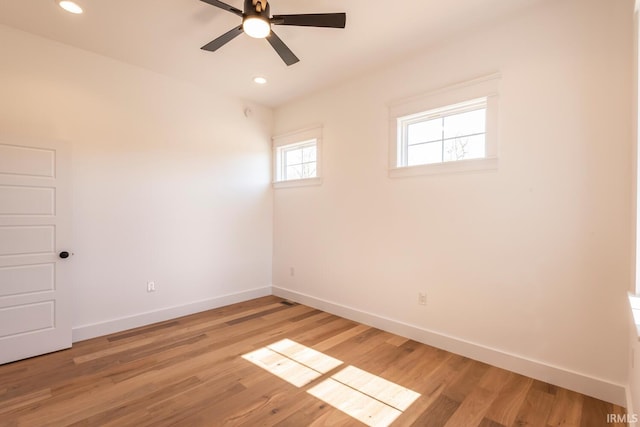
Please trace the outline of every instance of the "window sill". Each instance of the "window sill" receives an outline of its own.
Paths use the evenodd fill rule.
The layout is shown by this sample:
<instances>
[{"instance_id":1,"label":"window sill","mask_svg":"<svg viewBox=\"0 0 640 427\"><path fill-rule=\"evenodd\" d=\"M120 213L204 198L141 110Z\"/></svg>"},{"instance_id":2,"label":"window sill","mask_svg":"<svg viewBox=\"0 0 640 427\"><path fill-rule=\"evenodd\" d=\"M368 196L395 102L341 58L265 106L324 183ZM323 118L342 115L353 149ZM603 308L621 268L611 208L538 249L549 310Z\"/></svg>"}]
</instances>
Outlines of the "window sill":
<instances>
[{"instance_id":1,"label":"window sill","mask_svg":"<svg viewBox=\"0 0 640 427\"><path fill-rule=\"evenodd\" d=\"M425 175L433 175L455 173L461 173L479 171L498 170L498 158L488 158L464 160L449 162L432 164L393 168L389 170L389 178L401 178Z\"/></svg>"},{"instance_id":2,"label":"window sill","mask_svg":"<svg viewBox=\"0 0 640 427\"><path fill-rule=\"evenodd\" d=\"M274 182L273 185L273 189L290 188L296 187L311 186L317 186L322 184L322 178L308 178L306 179L293 180Z\"/></svg>"},{"instance_id":3,"label":"window sill","mask_svg":"<svg viewBox=\"0 0 640 427\"><path fill-rule=\"evenodd\" d=\"M630 293L628 295L630 306L633 316L633 320L636 327L636 332L639 342L640 340L640 295L637 295Z\"/></svg>"}]
</instances>

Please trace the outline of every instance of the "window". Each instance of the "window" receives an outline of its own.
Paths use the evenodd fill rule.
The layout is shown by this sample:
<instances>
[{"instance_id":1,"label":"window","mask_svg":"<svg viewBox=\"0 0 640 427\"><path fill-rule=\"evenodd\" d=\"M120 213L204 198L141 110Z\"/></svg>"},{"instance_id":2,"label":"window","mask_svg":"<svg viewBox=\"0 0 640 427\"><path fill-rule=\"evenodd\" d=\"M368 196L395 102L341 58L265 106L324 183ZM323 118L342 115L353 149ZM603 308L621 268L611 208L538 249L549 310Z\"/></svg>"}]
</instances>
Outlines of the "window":
<instances>
[{"instance_id":1,"label":"window","mask_svg":"<svg viewBox=\"0 0 640 427\"><path fill-rule=\"evenodd\" d=\"M399 151L397 167L411 166L479 158L485 158L486 108L486 98L467 103L455 105L410 116L398 118L398 124L399 138L401 142L398 146Z\"/></svg>"},{"instance_id":2,"label":"window","mask_svg":"<svg viewBox=\"0 0 640 427\"><path fill-rule=\"evenodd\" d=\"M499 76L492 75L460 84L428 94L393 104L390 108L390 125L392 134L390 140L390 177L497 168L497 146L496 142L497 120L497 84Z\"/></svg>"},{"instance_id":3,"label":"window","mask_svg":"<svg viewBox=\"0 0 640 427\"><path fill-rule=\"evenodd\" d=\"M277 181L286 181L313 178L317 178L317 144L316 139L283 146L277 148L278 167L277 168Z\"/></svg>"},{"instance_id":4,"label":"window","mask_svg":"<svg viewBox=\"0 0 640 427\"><path fill-rule=\"evenodd\" d=\"M274 184L276 187L318 184L320 183L320 162L321 128L315 127L279 136L273 138L274 144Z\"/></svg>"}]
</instances>

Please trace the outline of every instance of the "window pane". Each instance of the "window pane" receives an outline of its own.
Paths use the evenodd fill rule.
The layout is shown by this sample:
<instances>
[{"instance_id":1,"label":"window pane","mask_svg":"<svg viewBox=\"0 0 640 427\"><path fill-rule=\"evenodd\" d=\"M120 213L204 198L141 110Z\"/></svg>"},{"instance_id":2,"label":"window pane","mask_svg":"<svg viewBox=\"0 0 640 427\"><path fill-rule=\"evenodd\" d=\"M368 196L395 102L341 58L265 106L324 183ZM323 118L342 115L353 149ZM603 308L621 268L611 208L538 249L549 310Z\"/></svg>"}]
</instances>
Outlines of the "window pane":
<instances>
[{"instance_id":1,"label":"window pane","mask_svg":"<svg viewBox=\"0 0 640 427\"><path fill-rule=\"evenodd\" d=\"M485 158L485 135L476 135L478 136L454 138L444 142L444 161L453 161L467 159Z\"/></svg>"},{"instance_id":2,"label":"window pane","mask_svg":"<svg viewBox=\"0 0 640 427\"><path fill-rule=\"evenodd\" d=\"M292 149L294 150L290 150L286 151L285 156L285 164L288 166L302 163L302 149Z\"/></svg>"},{"instance_id":3,"label":"window pane","mask_svg":"<svg viewBox=\"0 0 640 427\"><path fill-rule=\"evenodd\" d=\"M442 139L442 118L435 119L417 123L409 124L407 127L407 141L409 145L425 142L440 140Z\"/></svg>"},{"instance_id":4,"label":"window pane","mask_svg":"<svg viewBox=\"0 0 640 427\"><path fill-rule=\"evenodd\" d=\"M435 143L430 143L411 146L408 147L408 152L407 165L410 166L442 162L442 142L433 142Z\"/></svg>"},{"instance_id":5,"label":"window pane","mask_svg":"<svg viewBox=\"0 0 640 427\"><path fill-rule=\"evenodd\" d=\"M294 166L288 166L286 169L286 173L285 180L287 180L302 179L303 177L302 169L302 165L298 165Z\"/></svg>"},{"instance_id":6,"label":"window pane","mask_svg":"<svg viewBox=\"0 0 640 427\"><path fill-rule=\"evenodd\" d=\"M310 147L305 147L302 151L302 161L305 162L314 162L317 160L316 155L316 147L315 145Z\"/></svg>"},{"instance_id":7,"label":"window pane","mask_svg":"<svg viewBox=\"0 0 640 427\"><path fill-rule=\"evenodd\" d=\"M316 164L317 163L314 162L310 163L306 163L302 166L303 168L303 178L312 178L316 177Z\"/></svg>"},{"instance_id":8,"label":"window pane","mask_svg":"<svg viewBox=\"0 0 640 427\"><path fill-rule=\"evenodd\" d=\"M482 109L449 116L444 118L445 139L450 138L454 138L459 136L476 134L485 132L486 109Z\"/></svg>"}]
</instances>

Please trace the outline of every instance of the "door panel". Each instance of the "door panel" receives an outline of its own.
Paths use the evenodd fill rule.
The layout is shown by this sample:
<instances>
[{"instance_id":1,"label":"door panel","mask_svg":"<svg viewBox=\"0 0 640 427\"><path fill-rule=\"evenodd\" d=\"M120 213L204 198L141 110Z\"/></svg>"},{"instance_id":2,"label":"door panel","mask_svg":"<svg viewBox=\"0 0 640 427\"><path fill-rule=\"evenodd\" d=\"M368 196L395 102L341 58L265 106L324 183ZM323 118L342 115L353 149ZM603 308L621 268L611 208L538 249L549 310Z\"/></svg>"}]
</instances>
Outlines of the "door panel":
<instances>
[{"instance_id":1,"label":"door panel","mask_svg":"<svg viewBox=\"0 0 640 427\"><path fill-rule=\"evenodd\" d=\"M32 176L53 178L55 177L56 157L56 151L55 147L52 149L15 145L11 143L19 144L22 142L12 139L3 138L9 144L0 144L0 173L14 175Z\"/></svg>"},{"instance_id":2,"label":"door panel","mask_svg":"<svg viewBox=\"0 0 640 427\"><path fill-rule=\"evenodd\" d=\"M55 191L53 188L39 187L24 187L0 186L0 215L54 215L55 203Z\"/></svg>"},{"instance_id":3,"label":"door panel","mask_svg":"<svg viewBox=\"0 0 640 427\"><path fill-rule=\"evenodd\" d=\"M54 290L55 276L55 263L40 264L0 268L0 297L31 293L36 292L50 291Z\"/></svg>"},{"instance_id":4,"label":"door panel","mask_svg":"<svg viewBox=\"0 0 640 427\"><path fill-rule=\"evenodd\" d=\"M4 338L26 333L31 333L54 328L54 318L55 312L53 300L46 301L3 308L0 308L0 338ZM13 320L20 317L21 321L17 326Z\"/></svg>"},{"instance_id":5,"label":"door panel","mask_svg":"<svg viewBox=\"0 0 640 427\"><path fill-rule=\"evenodd\" d=\"M71 251L70 202L70 153L66 144L58 141L27 141L0 135L0 364L70 347L71 343L70 276L70 258L63 260L57 256L61 250Z\"/></svg>"},{"instance_id":6,"label":"door panel","mask_svg":"<svg viewBox=\"0 0 640 427\"><path fill-rule=\"evenodd\" d=\"M54 246L55 230L54 226L14 226L4 227L0 226L0 256L5 255L10 255L15 256L20 255L44 253L49 253L53 254L55 250Z\"/></svg>"}]
</instances>

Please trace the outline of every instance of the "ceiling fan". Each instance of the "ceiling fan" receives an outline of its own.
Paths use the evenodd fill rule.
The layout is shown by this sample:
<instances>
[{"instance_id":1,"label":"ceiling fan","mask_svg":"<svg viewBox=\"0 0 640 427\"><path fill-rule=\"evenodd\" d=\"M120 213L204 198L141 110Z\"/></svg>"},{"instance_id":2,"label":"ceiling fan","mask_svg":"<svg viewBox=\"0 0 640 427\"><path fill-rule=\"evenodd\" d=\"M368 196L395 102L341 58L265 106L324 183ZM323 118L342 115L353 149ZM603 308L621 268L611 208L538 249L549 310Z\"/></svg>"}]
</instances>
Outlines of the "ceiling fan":
<instances>
[{"instance_id":1,"label":"ceiling fan","mask_svg":"<svg viewBox=\"0 0 640 427\"><path fill-rule=\"evenodd\" d=\"M243 32L254 38L266 38L285 63L289 66L300 61L295 55L271 29L271 25L282 25L339 28L345 28L346 20L346 13L338 13L303 14L285 15L275 15L270 18L270 6L267 0L244 0L244 11L217 0L200 0L206 3L221 8L242 18L242 24L236 27L202 47L201 49L209 51L215 51L238 36Z\"/></svg>"}]
</instances>

